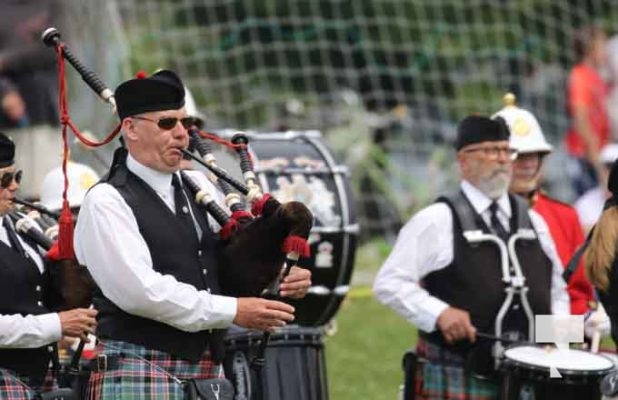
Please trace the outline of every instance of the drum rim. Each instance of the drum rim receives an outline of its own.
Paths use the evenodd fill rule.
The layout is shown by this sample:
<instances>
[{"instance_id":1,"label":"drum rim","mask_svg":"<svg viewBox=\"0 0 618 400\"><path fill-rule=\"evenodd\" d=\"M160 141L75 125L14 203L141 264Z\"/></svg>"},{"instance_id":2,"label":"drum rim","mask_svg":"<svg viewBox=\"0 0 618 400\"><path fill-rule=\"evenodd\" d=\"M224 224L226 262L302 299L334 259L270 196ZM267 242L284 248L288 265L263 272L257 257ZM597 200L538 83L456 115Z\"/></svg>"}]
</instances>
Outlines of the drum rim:
<instances>
[{"instance_id":1,"label":"drum rim","mask_svg":"<svg viewBox=\"0 0 618 400\"><path fill-rule=\"evenodd\" d=\"M612 365L606 368L593 370L587 369L576 369L555 367L562 374L574 376L585 376L596 375L600 376L605 375L609 372L616 370L616 366L610 358L598 353L585 352L584 350L572 349L574 351L582 352L595 355L608 361ZM506 348L502 356L501 369L505 369L504 366L509 365L516 367L525 367L530 370L537 371L541 371L549 373L551 367L532 364L522 361L506 357L506 352L509 350L520 347L525 347L540 348L540 346L536 346L532 344L527 344L523 345L512 345Z\"/></svg>"},{"instance_id":2,"label":"drum rim","mask_svg":"<svg viewBox=\"0 0 618 400\"><path fill-rule=\"evenodd\" d=\"M323 340L324 334L320 327L314 327L295 325L291 325L278 331L271 333L269 337L269 341L273 342L293 340L308 340L312 341L319 340ZM224 341L258 341L263 339L264 331L236 327L233 331L229 330L224 337Z\"/></svg>"}]
</instances>

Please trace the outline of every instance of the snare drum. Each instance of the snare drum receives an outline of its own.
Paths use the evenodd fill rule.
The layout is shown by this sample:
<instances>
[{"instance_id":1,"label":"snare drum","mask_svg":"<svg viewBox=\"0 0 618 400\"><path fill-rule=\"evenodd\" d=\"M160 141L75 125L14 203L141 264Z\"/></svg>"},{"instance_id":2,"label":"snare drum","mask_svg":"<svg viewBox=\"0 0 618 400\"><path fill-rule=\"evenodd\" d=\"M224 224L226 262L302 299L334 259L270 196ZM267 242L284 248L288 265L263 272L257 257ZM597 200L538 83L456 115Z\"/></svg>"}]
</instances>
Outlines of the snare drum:
<instances>
[{"instance_id":1,"label":"snare drum","mask_svg":"<svg viewBox=\"0 0 618 400\"><path fill-rule=\"evenodd\" d=\"M304 299L289 301L295 308L295 323L304 326L320 326L325 324L334 316L348 291L352 272L359 228L354 211L352 195L349 185L348 168L337 163L318 131L290 131L275 133L247 133L249 140L249 152L253 160L255 173L264 192L268 192L282 202L296 200L304 203L313 213L314 223L309 239L311 250L311 258L299 260L298 265L312 270L312 286ZM217 163L237 178L242 176L237 159L223 148L216 152ZM235 131L223 131L217 133L228 141L234 135Z\"/></svg>"},{"instance_id":2,"label":"snare drum","mask_svg":"<svg viewBox=\"0 0 618 400\"><path fill-rule=\"evenodd\" d=\"M263 333L232 327L226 337L226 357L224 362L226 377L231 380L235 387L236 393L235 399L256 400L289 400L293 399L314 400L328 400L328 390L322 334L318 328L288 326L271 335L264 356L264 365L259 369L250 366L259 351L259 346L263 339Z\"/></svg>"},{"instance_id":3,"label":"snare drum","mask_svg":"<svg viewBox=\"0 0 618 400\"><path fill-rule=\"evenodd\" d=\"M615 368L614 363L609 359L601 355L579 350L569 350L564 352L552 347L547 348L533 345L512 346L504 352L504 359L501 365L502 378L501 391L501 399L508 400L559 400L581 399L592 400L601 398L599 386L601 379ZM550 378L550 367L556 367L562 378Z\"/></svg>"}]
</instances>

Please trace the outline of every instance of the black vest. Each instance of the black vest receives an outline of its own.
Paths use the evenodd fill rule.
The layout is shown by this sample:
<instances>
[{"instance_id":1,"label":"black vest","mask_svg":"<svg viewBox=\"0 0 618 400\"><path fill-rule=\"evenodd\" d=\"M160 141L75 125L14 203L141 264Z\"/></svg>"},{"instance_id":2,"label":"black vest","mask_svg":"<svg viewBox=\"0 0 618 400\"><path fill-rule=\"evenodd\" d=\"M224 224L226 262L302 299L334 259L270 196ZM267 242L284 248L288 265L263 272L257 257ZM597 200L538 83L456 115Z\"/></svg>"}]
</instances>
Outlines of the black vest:
<instances>
[{"instance_id":1,"label":"black vest","mask_svg":"<svg viewBox=\"0 0 618 400\"><path fill-rule=\"evenodd\" d=\"M470 244L463 235L464 230L480 230L487 234L491 232L482 218L475 210L463 193L437 199L448 205L453 214L454 254L453 262L445 268L428 274L423 280L424 287L432 295L454 307L466 310L470 313L471 321L478 331L493 334L495 319L505 298L499 249L495 243L485 242ZM528 289L528 300L534 314L551 314L551 291L552 263L545 254L537 238L530 240L519 239L516 243L516 251ZM508 195L513 212L510 222L510 236L520 228L533 229L527 212L528 208L523 199ZM431 334L422 334L427 340L442 345L446 345L441 332L437 330ZM456 349L463 350L468 346L459 342Z\"/></svg>"},{"instance_id":2,"label":"black vest","mask_svg":"<svg viewBox=\"0 0 618 400\"><path fill-rule=\"evenodd\" d=\"M218 240L209 227L206 218L197 208L193 202L193 196L188 196L195 216L203 232L200 243L193 229L187 229L150 186L126 168L125 160L120 160L102 181L106 181L117 189L134 213L140 232L147 244L153 263L153 269L159 273L172 275L180 282L189 284L200 290L209 290L213 293L219 293L217 274L216 255ZM100 290L96 288L93 301L95 306L99 311L98 318L97 335L102 338L125 341L170 354L191 361L199 360L209 344L213 360L219 361L223 355L223 331L219 330L194 332L183 331L166 324L124 312L103 295Z\"/></svg>"},{"instance_id":3,"label":"black vest","mask_svg":"<svg viewBox=\"0 0 618 400\"><path fill-rule=\"evenodd\" d=\"M25 258L7 245L0 241L0 314L42 315L51 312L45 307L46 285L46 274L42 274L34 262ZM0 349L0 367L12 370L18 373L30 377L32 385L40 384L45 376L54 350L52 346L44 346L39 348L29 349Z\"/></svg>"}]
</instances>

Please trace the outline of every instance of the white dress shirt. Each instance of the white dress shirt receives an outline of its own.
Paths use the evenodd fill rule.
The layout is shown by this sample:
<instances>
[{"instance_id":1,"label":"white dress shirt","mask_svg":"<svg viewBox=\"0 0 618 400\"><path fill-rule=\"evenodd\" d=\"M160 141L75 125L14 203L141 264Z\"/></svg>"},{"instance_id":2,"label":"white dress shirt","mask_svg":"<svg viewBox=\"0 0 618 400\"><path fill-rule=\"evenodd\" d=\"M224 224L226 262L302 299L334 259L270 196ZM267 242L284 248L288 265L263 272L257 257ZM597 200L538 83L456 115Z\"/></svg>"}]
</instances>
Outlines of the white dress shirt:
<instances>
[{"instance_id":1,"label":"white dress shirt","mask_svg":"<svg viewBox=\"0 0 618 400\"><path fill-rule=\"evenodd\" d=\"M183 331L194 332L208 329L229 327L236 315L237 299L197 290L194 286L180 282L174 276L162 274L154 270L151 256L146 243L140 233L134 214L119 192L111 184L101 183L92 188L86 196L81 207L75 231L74 245L77 258L82 265L86 265L93 278L105 296L125 312L165 323ZM128 169L142 179L174 210L173 189L171 185L171 174L162 173L142 165L129 155L126 160ZM191 175L200 173L195 171Z\"/></svg>"},{"instance_id":2,"label":"white dress shirt","mask_svg":"<svg viewBox=\"0 0 618 400\"><path fill-rule=\"evenodd\" d=\"M46 313L48 314L20 316L20 314L4 315L0 315L0 348L38 348L56 342L62 338L60 319L57 313Z\"/></svg>"},{"instance_id":3,"label":"white dress shirt","mask_svg":"<svg viewBox=\"0 0 618 400\"><path fill-rule=\"evenodd\" d=\"M37 348L60 340L61 336L61 328L60 319L57 313L47 313L47 314L23 316L19 314L4 315L0 315L0 348ZM43 273L44 269L43 261L38 252L38 250L33 248L18 235L21 245L38 267L40 272ZM0 240L11 247L6 230L2 224L0 224ZM8 218L7 215L2 218Z\"/></svg>"},{"instance_id":4,"label":"white dress shirt","mask_svg":"<svg viewBox=\"0 0 618 400\"><path fill-rule=\"evenodd\" d=\"M450 305L430 294L418 284L429 273L440 270L450 265L453 260L453 217L450 209L445 203L435 203L423 209L411 218L401 230L390 254L378 273L374 282L374 293L381 302L390 307L420 329L428 333L435 330L437 317ZM552 262L553 268L551 292L552 310L554 314L567 315L570 311L569 298L562 275L563 268L545 222L536 211L528 210L532 224L536 231L543 250ZM490 227L490 215L489 206L493 201L469 183L463 180L461 188L473 207ZM508 222L511 216L511 206L506 194L497 201L499 207L498 218L508 232L510 227Z\"/></svg>"}]
</instances>

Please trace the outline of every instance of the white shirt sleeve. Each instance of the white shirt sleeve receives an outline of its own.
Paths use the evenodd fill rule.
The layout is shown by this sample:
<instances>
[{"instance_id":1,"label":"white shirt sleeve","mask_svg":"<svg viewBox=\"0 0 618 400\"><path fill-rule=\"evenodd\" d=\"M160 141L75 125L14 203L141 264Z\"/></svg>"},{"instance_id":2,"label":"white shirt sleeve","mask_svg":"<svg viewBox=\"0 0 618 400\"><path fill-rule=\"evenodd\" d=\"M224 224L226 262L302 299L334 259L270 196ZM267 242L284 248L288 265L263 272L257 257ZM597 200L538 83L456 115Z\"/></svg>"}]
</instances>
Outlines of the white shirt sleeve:
<instances>
[{"instance_id":1,"label":"white shirt sleeve","mask_svg":"<svg viewBox=\"0 0 618 400\"><path fill-rule=\"evenodd\" d=\"M530 208L529 214L532 224L538 235L539 241L543 250L550 260L552 264L551 305L552 314L559 315L570 315L570 301L567 290L567 286L562 276L564 268L559 257L548 227L546 223L538 213Z\"/></svg>"},{"instance_id":2,"label":"white shirt sleeve","mask_svg":"<svg viewBox=\"0 0 618 400\"><path fill-rule=\"evenodd\" d=\"M393 249L377 275L373 287L375 295L379 301L390 307L420 329L426 332L435 331L437 318L449 305L430 294L418 284L423 277L434 271L442 269L451 264L453 257L453 250L452 213L448 206L442 203L436 203L420 211L403 227L399 234Z\"/></svg>"},{"instance_id":3,"label":"white shirt sleeve","mask_svg":"<svg viewBox=\"0 0 618 400\"><path fill-rule=\"evenodd\" d=\"M18 314L6 315L0 315L0 348L38 348L56 342L61 339L61 326L59 317L57 313L49 313L47 314L22 316Z\"/></svg>"},{"instance_id":4,"label":"white shirt sleeve","mask_svg":"<svg viewBox=\"0 0 618 400\"><path fill-rule=\"evenodd\" d=\"M235 298L211 294L205 291L200 291L191 285L177 281L173 276L160 274L154 270L151 256L146 243L140 233L134 214L117 190L108 184L99 184L90 190L83 202L76 227L74 240L76 255L80 263L87 266L93 278L105 296L125 312L164 323L184 331L192 332L215 328L225 328L231 324L236 314L237 302Z\"/></svg>"}]
</instances>

